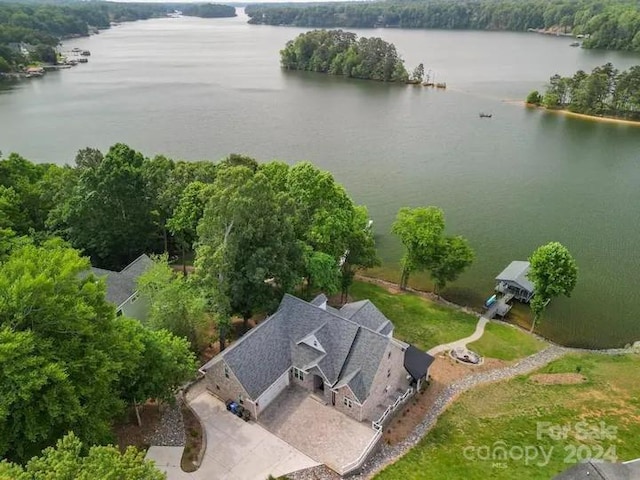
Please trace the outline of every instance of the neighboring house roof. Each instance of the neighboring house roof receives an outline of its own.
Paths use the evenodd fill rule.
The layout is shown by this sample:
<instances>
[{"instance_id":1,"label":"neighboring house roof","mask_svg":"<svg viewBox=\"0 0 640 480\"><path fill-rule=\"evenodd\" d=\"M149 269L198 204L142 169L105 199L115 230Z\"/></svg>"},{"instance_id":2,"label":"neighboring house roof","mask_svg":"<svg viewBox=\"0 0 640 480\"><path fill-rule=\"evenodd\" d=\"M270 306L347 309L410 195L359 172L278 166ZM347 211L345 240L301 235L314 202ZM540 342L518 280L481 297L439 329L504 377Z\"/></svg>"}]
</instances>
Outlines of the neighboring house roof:
<instances>
[{"instance_id":1,"label":"neighboring house roof","mask_svg":"<svg viewBox=\"0 0 640 480\"><path fill-rule=\"evenodd\" d=\"M425 376L430 366L435 360L435 358L411 345L409 345L405 351L404 360L404 367L409 372L413 379L417 380Z\"/></svg>"},{"instance_id":2,"label":"neighboring house roof","mask_svg":"<svg viewBox=\"0 0 640 480\"><path fill-rule=\"evenodd\" d=\"M530 263L526 261L512 261L496 278L497 281L507 281L516 283L529 292L534 292L534 285L527 277L530 267Z\"/></svg>"},{"instance_id":3,"label":"neighboring house roof","mask_svg":"<svg viewBox=\"0 0 640 480\"><path fill-rule=\"evenodd\" d=\"M583 480L587 479L598 480L631 480L639 478L638 471L634 469L634 466L620 463L615 463L589 461L577 464L553 478L553 480Z\"/></svg>"},{"instance_id":4,"label":"neighboring house roof","mask_svg":"<svg viewBox=\"0 0 640 480\"><path fill-rule=\"evenodd\" d=\"M368 301L345 305L340 311L322 307L326 297L320 296L308 302L287 294L274 314L248 333L232 346L203 366L200 371L205 371L212 365L223 359L250 396L256 399L291 365L311 373L321 375L327 384L336 387L348 384L360 403L367 398L380 362L392 338L375 329L387 329L391 322ZM349 319L342 313L348 311Z\"/></svg>"},{"instance_id":5,"label":"neighboring house roof","mask_svg":"<svg viewBox=\"0 0 640 480\"><path fill-rule=\"evenodd\" d=\"M137 280L154 262L145 254L143 254L119 272L92 267L91 271L94 275L105 279L107 289L106 296L107 300L119 307L137 291Z\"/></svg>"}]
</instances>

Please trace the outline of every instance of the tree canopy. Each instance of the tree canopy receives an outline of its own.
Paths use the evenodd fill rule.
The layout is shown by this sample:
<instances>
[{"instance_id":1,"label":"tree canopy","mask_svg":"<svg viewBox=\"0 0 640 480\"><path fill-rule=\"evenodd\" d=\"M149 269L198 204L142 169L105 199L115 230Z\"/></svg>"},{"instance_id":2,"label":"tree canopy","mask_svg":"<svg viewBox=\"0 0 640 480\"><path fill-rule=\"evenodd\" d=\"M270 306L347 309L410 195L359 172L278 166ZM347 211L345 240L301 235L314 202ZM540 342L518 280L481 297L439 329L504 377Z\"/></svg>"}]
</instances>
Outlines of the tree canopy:
<instances>
[{"instance_id":1,"label":"tree canopy","mask_svg":"<svg viewBox=\"0 0 640 480\"><path fill-rule=\"evenodd\" d=\"M166 475L158 470L151 461L145 460L145 454L132 447L127 448L123 454L114 446L91 446L85 454L86 447L76 435L70 433L59 439L54 447L48 447L38 456L31 458L25 466L4 461L0 461L0 480L36 480L45 478L49 480L86 480L109 479L146 480L165 480Z\"/></svg>"},{"instance_id":2,"label":"tree canopy","mask_svg":"<svg viewBox=\"0 0 640 480\"><path fill-rule=\"evenodd\" d=\"M293 70L304 70L356 78L390 82L404 82L408 80L408 74L404 66L404 62L398 54L394 45L376 37L367 38L363 37L357 38L356 34L339 30L314 30L300 35L295 39L288 42L284 49L280 52L282 68Z\"/></svg>"},{"instance_id":3,"label":"tree canopy","mask_svg":"<svg viewBox=\"0 0 640 480\"><path fill-rule=\"evenodd\" d=\"M559 108L578 113L600 116L604 115L636 120L640 120L640 66L634 66L620 73L611 63L594 68L590 74L580 70L571 77L562 77L556 74L552 77L543 96L530 94L526 102L544 106L548 108Z\"/></svg>"},{"instance_id":4,"label":"tree canopy","mask_svg":"<svg viewBox=\"0 0 640 480\"><path fill-rule=\"evenodd\" d=\"M276 194L263 172L256 173L243 165L221 168L213 185L212 193L198 229L199 236L196 265L205 282L217 298L211 302L217 303L222 314L240 314L246 322L257 309L269 309L275 306L278 291L290 291L297 282L296 274L299 270L296 264L300 261L300 252L295 238L293 224L289 213L291 205ZM220 301L221 297L225 299L224 305Z\"/></svg>"},{"instance_id":5,"label":"tree canopy","mask_svg":"<svg viewBox=\"0 0 640 480\"><path fill-rule=\"evenodd\" d=\"M535 288L534 296L530 303L531 308L534 314L534 319L531 330L533 331L536 322L543 314L548 303L554 298L561 295L569 297L576 285L578 271L576 263L567 248L558 242L551 242L536 249L529 260L531 265L528 276Z\"/></svg>"},{"instance_id":6,"label":"tree canopy","mask_svg":"<svg viewBox=\"0 0 640 480\"><path fill-rule=\"evenodd\" d=\"M111 440L110 424L134 394L141 400L154 396L167 399L176 385L192 375L194 364L187 343L163 333L150 332L135 322L115 315L115 307L105 300L105 283L89 273L89 261L59 240L49 240L38 246L30 244L14 246L0 267L0 456L22 462L51 444L71 429L84 441L94 445Z\"/></svg>"},{"instance_id":7,"label":"tree canopy","mask_svg":"<svg viewBox=\"0 0 640 480\"><path fill-rule=\"evenodd\" d=\"M447 283L455 281L462 272L473 262L475 255L465 238L458 236L444 236L445 227L444 214L438 207L422 207L418 208L401 208L392 227L392 232L398 236L405 247L405 253L402 259L402 272L400 284L401 288L407 287L410 274L416 271L428 271L434 283L434 289L437 293L444 289Z\"/></svg>"},{"instance_id":8,"label":"tree canopy","mask_svg":"<svg viewBox=\"0 0 640 480\"><path fill-rule=\"evenodd\" d=\"M205 323L205 313L206 307L203 295L190 277L179 275L168 265L166 255L154 257L154 264L138 279L138 289L140 293L149 304L149 311L146 322L152 329L158 330L165 329L177 336L187 339L190 343L193 351L199 351L198 338L198 332Z\"/></svg>"}]
</instances>

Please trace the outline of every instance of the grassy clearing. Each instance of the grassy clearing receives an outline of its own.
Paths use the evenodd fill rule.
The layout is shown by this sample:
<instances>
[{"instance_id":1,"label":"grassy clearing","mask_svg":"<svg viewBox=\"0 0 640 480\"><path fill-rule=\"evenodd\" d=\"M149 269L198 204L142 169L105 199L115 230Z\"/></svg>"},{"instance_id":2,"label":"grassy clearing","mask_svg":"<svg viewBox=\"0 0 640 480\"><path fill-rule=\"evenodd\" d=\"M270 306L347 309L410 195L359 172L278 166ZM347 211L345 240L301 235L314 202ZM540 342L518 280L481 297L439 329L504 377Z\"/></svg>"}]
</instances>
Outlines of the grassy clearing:
<instances>
[{"instance_id":1,"label":"grassy clearing","mask_svg":"<svg viewBox=\"0 0 640 480\"><path fill-rule=\"evenodd\" d=\"M478 321L476 317L451 308L439 305L427 299L411 293L402 293L394 294L379 286L364 282L355 282L349 293L354 300L369 299L394 323L395 329L394 336L425 350L440 344L454 341L472 334Z\"/></svg>"},{"instance_id":2,"label":"grassy clearing","mask_svg":"<svg viewBox=\"0 0 640 480\"><path fill-rule=\"evenodd\" d=\"M565 357L533 373L580 373L587 378L586 383L567 385L540 385L530 380L530 375L518 377L509 381L480 387L462 395L438 421L437 425L419 444L400 460L376 476L376 480L449 479L484 480L488 478L499 480L547 480L576 462L589 456L611 461L614 455L621 461L637 458L640 451L640 383L637 376L640 366L640 356L630 355L613 357L595 354L578 354ZM552 437L543 425L554 425L568 428L565 438ZM525 449L529 450L529 460L517 456ZM501 459L499 446L506 447L507 457ZM548 462L543 459L543 451L549 456Z\"/></svg>"},{"instance_id":3,"label":"grassy clearing","mask_svg":"<svg viewBox=\"0 0 640 480\"><path fill-rule=\"evenodd\" d=\"M520 359L533 354L543 349L549 344L512 326L505 324L492 322L487 324L483 335L479 340L468 345L468 348L479 353L483 356L508 361Z\"/></svg>"}]
</instances>

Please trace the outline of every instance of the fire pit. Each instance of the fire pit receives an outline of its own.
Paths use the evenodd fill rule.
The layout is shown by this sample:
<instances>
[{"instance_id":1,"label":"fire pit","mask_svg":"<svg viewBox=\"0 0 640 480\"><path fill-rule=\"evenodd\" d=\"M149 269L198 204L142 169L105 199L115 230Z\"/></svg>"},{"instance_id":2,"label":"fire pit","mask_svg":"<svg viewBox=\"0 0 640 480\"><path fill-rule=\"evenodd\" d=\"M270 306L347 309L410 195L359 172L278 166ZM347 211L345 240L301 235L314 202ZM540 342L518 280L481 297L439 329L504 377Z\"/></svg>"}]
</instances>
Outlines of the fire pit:
<instances>
[{"instance_id":1,"label":"fire pit","mask_svg":"<svg viewBox=\"0 0 640 480\"><path fill-rule=\"evenodd\" d=\"M459 347L454 349L449 352L450 357L459 362L470 365L481 365L484 360L480 355L463 347Z\"/></svg>"}]
</instances>

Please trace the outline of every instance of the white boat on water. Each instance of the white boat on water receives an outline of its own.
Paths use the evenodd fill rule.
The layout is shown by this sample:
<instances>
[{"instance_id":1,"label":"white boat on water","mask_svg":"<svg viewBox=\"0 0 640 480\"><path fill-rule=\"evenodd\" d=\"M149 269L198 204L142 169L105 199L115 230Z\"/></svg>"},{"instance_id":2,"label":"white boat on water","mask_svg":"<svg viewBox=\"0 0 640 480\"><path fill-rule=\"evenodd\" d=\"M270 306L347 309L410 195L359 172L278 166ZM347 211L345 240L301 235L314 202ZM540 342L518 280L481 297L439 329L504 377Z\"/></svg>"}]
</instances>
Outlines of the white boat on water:
<instances>
[{"instance_id":1,"label":"white boat on water","mask_svg":"<svg viewBox=\"0 0 640 480\"><path fill-rule=\"evenodd\" d=\"M181 18L182 16L182 12L178 10L175 10L172 12L167 13L167 17L172 18Z\"/></svg>"}]
</instances>

